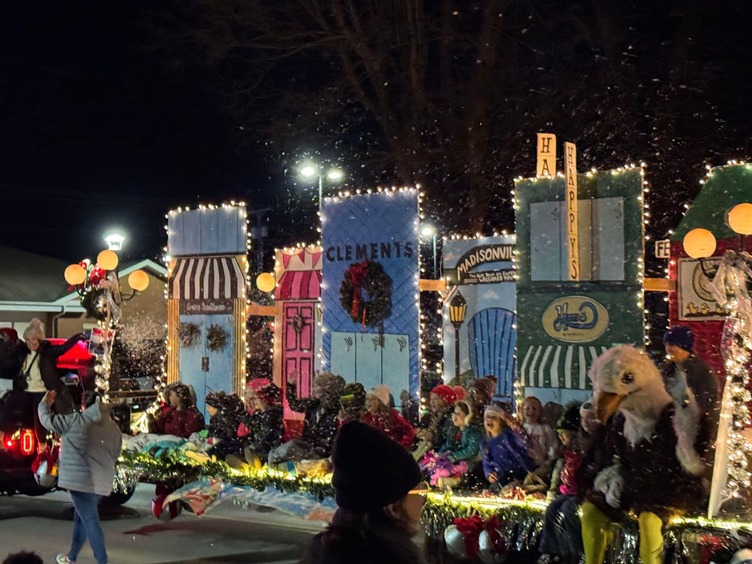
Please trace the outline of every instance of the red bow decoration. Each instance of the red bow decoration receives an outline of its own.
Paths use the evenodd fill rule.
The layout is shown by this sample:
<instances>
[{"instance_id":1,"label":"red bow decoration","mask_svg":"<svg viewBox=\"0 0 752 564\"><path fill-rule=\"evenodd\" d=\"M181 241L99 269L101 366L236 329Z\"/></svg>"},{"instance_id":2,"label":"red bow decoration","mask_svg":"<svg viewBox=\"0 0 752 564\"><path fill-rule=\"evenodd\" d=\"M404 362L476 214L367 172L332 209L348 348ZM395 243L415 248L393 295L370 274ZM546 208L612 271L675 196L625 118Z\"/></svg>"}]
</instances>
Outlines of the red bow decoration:
<instances>
[{"instance_id":1,"label":"red bow decoration","mask_svg":"<svg viewBox=\"0 0 752 564\"><path fill-rule=\"evenodd\" d=\"M479 535L484 530L485 522L480 516L476 514L468 518L454 518L454 524L457 529L463 536L467 555L472 558L476 558L478 554L479 542Z\"/></svg>"},{"instance_id":2,"label":"red bow decoration","mask_svg":"<svg viewBox=\"0 0 752 564\"><path fill-rule=\"evenodd\" d=\"M89 275L89 281L92 286L96 286L100 282L106 277L106 272L103 268L96 264L91 271Z\"/></svg>"},{"instance_id":3,"label":"red bow decoration","mask_svg":"<svg viewBox=\"0 0 752 564\"><path fill-rule=\"evenodd\" d=\"M357 320L360 318L360 314L362 302L362 288L368 273L368 261L364 261L360 263L351 265L345 273L353 287L352 304L350 316L353 320Z\"/></svg>"},{"instance_id":4,"label":"red bow decoration","mask_svg":"<svg viewBox=\"0 0 752 564\"><path fill-rule=\"evenodd\" d=\"M504 524L499 518L498 516L494 515L485 523L485 529L488 533L491 539L495 551L502 556L507 553L508 549L506 539L502 536L501 531Z\"/></svg>"}]
</instances>

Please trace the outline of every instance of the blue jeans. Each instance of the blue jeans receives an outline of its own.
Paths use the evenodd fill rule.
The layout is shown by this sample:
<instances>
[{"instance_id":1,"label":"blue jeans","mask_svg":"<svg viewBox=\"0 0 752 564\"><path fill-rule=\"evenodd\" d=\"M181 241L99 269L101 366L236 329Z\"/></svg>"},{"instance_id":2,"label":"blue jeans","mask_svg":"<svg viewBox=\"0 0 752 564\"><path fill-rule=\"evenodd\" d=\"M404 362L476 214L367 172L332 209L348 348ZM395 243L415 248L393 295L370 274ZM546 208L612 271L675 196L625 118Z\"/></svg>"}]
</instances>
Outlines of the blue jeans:
<instances>
[{"instance_id":1,"label":"blue jeans","mask_svg":"<svg viewBox=\"0 0 752 564\"><path fill-rule=\"evenodd\" d=\"M74 507L74 523L71 547L67 555L70 560L75 561L81 549L88 538L96 560L98 564L106 564L107 558L103 532L100 525L98 513L98 502L101 496L94 493L81 492L71 490L70 493Z\"/></svg>"}]
</instances>

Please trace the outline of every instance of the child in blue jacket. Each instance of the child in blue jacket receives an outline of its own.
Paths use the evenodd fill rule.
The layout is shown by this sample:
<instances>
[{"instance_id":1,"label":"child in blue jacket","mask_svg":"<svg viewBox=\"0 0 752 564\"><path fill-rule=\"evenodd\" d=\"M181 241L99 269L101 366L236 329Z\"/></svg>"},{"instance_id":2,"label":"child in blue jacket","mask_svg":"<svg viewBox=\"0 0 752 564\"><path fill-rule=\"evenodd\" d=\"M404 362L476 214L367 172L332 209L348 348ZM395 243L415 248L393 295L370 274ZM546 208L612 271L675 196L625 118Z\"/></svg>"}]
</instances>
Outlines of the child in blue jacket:
<instances>
[{"instance_id":1,"label":"child in blue jacket","mask_svg":"<svg viewBox=\"0 0 752 564\"><path fill-rule=\"evenodd\" d=\"M535 464L528 454L528 450L524 435L519 425L515 425L512 416L505 412L499 405L492 403L486 409L484 413L484 426L486 435L481 444L481 449L484 475L491 485L491 491L498 491L505 485L514 480L521 480L531 471L535 469Z\"/></svg>"}]
</instances>

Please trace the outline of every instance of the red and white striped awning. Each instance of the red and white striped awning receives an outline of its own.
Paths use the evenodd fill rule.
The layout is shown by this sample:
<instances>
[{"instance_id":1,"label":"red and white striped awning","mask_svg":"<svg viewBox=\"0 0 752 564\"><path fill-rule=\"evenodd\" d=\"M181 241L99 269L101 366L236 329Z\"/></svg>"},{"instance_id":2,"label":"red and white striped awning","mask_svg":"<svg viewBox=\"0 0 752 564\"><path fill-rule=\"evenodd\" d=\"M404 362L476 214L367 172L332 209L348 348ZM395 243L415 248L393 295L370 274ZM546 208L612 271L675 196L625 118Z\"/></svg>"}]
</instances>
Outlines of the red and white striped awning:
<instances>
[{"instance_id":1,"label":"red and white striped awning","mask_svg":"<svg viewBox=\"0 0 752 564\"><path fill-rule=\"evenodd\" d=\"M235 257L230 256L222 257L207 257L179 258L169 282L169 298L192 300L245 298L245 276Z\"/></svg>"},{"instance_id":2,"label":"red and white striped awning","mask_svg":"<svg viewBox=\"0 0 752 564\"><path fill-rule=\"evenodd\" d=\"M285 300L318 299L321 294L320 288L321 284L322 274L321 270L288 270L282 274L276 289L275 298L279 300Z\"/></svg>"}]
</instances>

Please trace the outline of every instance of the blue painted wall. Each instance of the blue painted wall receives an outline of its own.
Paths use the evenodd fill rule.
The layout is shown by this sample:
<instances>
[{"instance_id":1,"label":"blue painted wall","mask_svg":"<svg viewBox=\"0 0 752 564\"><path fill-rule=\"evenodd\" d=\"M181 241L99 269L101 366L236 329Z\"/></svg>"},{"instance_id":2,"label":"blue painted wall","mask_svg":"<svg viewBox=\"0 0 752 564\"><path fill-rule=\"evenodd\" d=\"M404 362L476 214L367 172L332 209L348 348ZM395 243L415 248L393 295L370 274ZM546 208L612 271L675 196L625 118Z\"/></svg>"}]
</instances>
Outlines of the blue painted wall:
<instances>
[{"instance_id":1,"label":"blue painted wall","mask_svg":"<svg viewBox=\"0 0 752 564\"><path fill-rule=\"evenodd\" d=\"M322 300L323 309L322 366L324 370L343 371L342 376L349 381L362 381L367 389L380 382L387 383L396 399L402 389L408 389L414 397L419 393L419 295L418 191L413 190L366 194L345 198L326 198L322 210L323 271ZM349 311L342 307L340 300L340 287L346 270L354 263L363 261L354 254L356 245L367 245L368 259L378 261L393 281L392 313L383 323L384 338L373 347L373 339L380 331L375 327L364 327L350 318ZM344 338L331 339L334 332L352 335L351 343ZM356 340L362 355L356 355ZM405 353L407 357L404 364L399 359Z\"/></svg>"}]
</instances>

